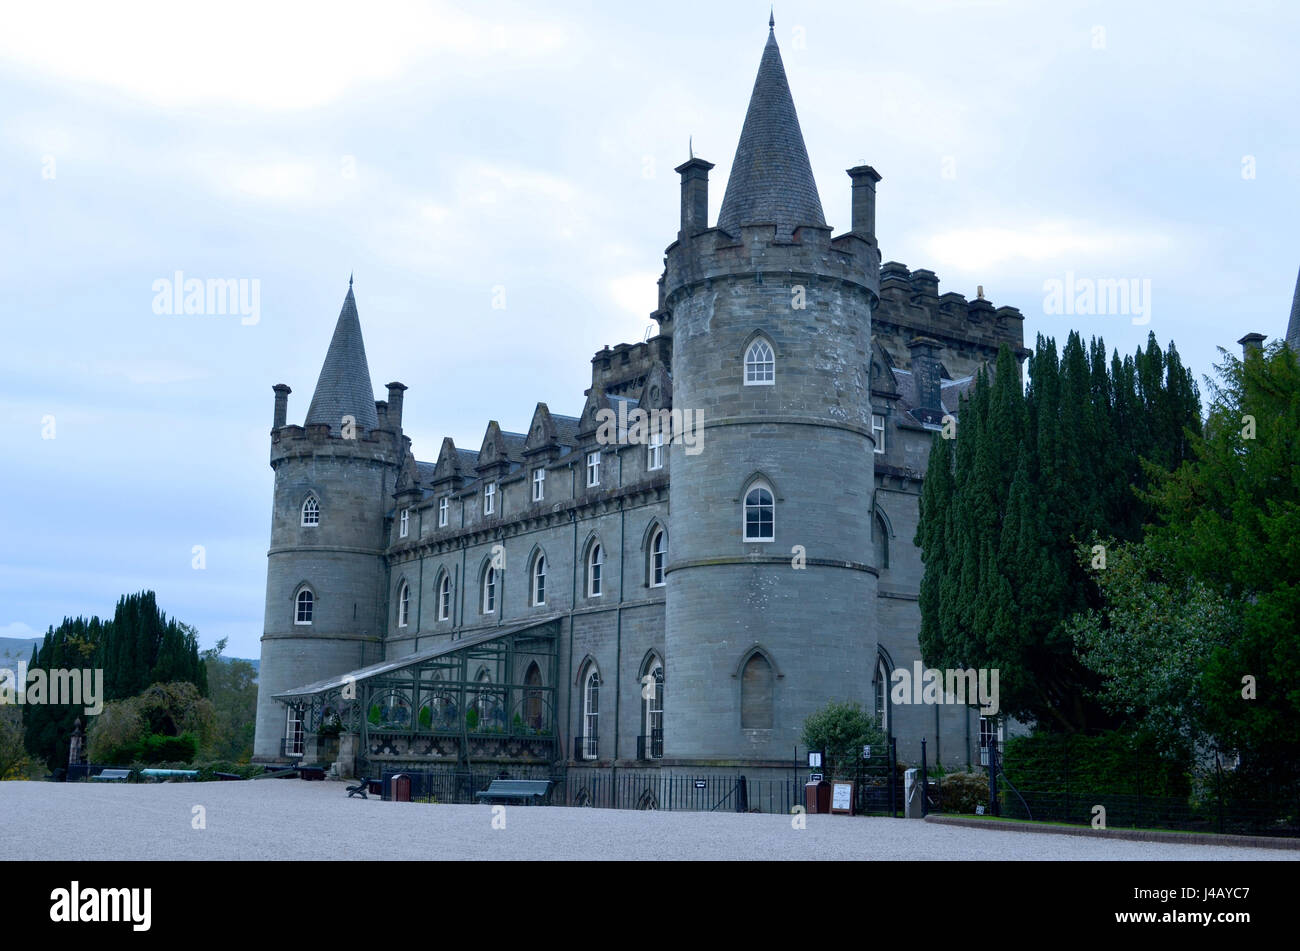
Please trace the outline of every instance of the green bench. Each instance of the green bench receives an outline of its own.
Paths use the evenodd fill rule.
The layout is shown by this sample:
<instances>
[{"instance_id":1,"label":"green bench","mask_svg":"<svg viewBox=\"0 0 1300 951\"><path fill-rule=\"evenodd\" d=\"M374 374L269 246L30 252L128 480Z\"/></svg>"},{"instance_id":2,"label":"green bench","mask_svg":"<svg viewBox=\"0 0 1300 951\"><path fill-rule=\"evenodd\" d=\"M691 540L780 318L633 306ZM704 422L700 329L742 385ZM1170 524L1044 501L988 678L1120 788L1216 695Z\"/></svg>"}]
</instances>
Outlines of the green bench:
<instances>
[{"instance_id":1,"label":"green bench","mask_svg":"<svg viewBox=\"0 0 1300 951\"><path fill-rule=\"evenodd\" d=\"M522 802L529 805L538 804L548 796L552 784L552 780L521 780L497 779L492 781L487 789L476 794L476 798L481 802L505 801L510 802Z\"/></svg>"}]
</instances>

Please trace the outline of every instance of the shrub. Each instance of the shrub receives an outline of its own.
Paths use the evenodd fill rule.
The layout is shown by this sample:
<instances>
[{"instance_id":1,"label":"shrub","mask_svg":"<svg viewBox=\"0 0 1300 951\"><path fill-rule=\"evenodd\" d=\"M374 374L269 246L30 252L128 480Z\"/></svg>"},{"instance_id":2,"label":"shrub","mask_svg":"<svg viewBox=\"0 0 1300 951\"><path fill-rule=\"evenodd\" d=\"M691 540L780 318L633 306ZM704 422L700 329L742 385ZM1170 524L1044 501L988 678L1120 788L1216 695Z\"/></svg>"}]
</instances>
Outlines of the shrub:
<instances>
[{"instance_id":1,"label":"shrub","mask_svg":"<svg viewBox=\"0 0 1300 951\"><path fill-rule=\"evenodd\" d=\"M978 805L987 805L989 798L989 792L987 776L977 773L956 772L944 775L940 782L943 812L948 813L957 813L974 814Z\"/></svg>"}]
</instances>

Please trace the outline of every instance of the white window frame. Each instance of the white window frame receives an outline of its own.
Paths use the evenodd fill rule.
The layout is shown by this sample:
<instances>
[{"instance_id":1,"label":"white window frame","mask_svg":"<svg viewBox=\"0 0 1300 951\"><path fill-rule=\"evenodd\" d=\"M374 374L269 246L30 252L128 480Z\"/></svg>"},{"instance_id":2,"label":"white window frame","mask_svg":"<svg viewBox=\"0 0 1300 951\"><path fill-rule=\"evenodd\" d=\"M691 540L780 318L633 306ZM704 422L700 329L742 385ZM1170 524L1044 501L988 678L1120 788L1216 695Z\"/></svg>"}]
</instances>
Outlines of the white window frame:
<instances>
[{"instance_id":1,"label":"white window frame","mask_svg":"<svg viewBox=\"0 0 1300 951\"><path fill-rule=\"evenodd\" d=\"M543 466L533 470L532 483L532 501L537 502L544 500L544 487L546 475L546 470Z\"/></svg>"},{"instance_id":2,"label":"white window frame","mask_svg":"<svg viewBox=\"0 0 1300 951\"><path fill-rule=\"evenodd\" d=\"M291 705L287 709L286 729L285 738L290 741L287 756L300 757L304 755L305 730L301 710Z\"/></svg>"},{"instance_id":3,"label":"white window frame","mask_svg":"<svg viewBox=\"0 0 1300 951\"><path fill-rule=\"evenodd\" d=\"M775 351L770 342L764 337L758 337L747 347L744 359L744 386L760 385L775 385Z\"/></svg>"},{"instance_id":4,"label":"white window frame","mask_svg":"<svg viewBox=\"0 0 1300 951\"><path fill-rule=\"evenodd\" d=\"M489 565L483 576L481 607L484 615L496 613L496 597L497 573L494 566Z\"/></svg>"},{"instance_id":5,"label":"white window frame","mask_svg":"<svg viewBox=\"0 0 1300 951\"><path fill-rule=\"evenodd\" d=\"M448 573L444 573L439 584L438 605L438 620L443 621L450 619L451 611L451 593L450 576Z\"/></svg>"},{"instance_id":6,"label":"white window frame","mask_svg":"<svg viewBox=\"0 0 1300 951\"><path fill-rule=\"evenodd\" d=\"M410 510L407 508L400 513L399 522L399 537L404 538L408 537L409 533L409 522Z\"/></svg>"},{"instance_id":7,"label":"white window frame","mask_svg":"<svg viewBox=\"0 0 1300 951\"><path fill-rule=\"evenodd\" d=\"M542 606L546 604L545 595L546 561L545 553L539 553L534 560L531 576L531 605L536 606Z\"/></svg>"},{"instance_id":8,"label":"white window frame","mask_svg":"<svg viewBox=\"0 0 1300 951\"><path fill-rule=\"evenodd\" d=\"M775 541L775 495L770 485L766 481L758 480L749 485L746 489L742 505L742 538L745 543L770 543ZM751 508L761 509L765 507L771 511L770 526L771 536L750 536L749 531L749 514ZM759 491L765 492L769 501L765 504L761 500L751 503L750 499L752 494Z\"/></svg>"},{"instance_id":9,"label":"white window frame","mask_svg":"<svg viewBox=\"0 0 1300 951\"><path fill-rule=\"evenodd\" d=\"M583 696L583 738L582 751L584 760L596 760L598 756L599 732L599 689L601 684L598 672L593 665L584 679Z\"/></svg>"},{"instance_id":10,"label":"white window frame","mask_svg":"<svg viewBox=\"0 0 1300 951\"><path fill-rule=\"evenodd\" d=\"M449 496L443 496L439 502L439 516L438 521L439 527L445 527L448 525L449 513Z\"/></svg>"},{"instance_id":11,"label":"white window frame","mask_svg":"<svg viewBox=\"0 0 1300 951\"><path fill-rule=\"evenodd\" d=\"M980 734L979 739L980 748L987 746L989 739L995 737L998 750L1002 750L1004 742L1004 722L1001 716L986 717L981 715L979 723Z\"/></svg>"},{"instance_id":12,"label":"white window frame","mask_svg":"<svg viewBox=\"0 0 1300 951\"><path fill-rule=\"evenodd\" d=\"M880 721L880 728L887 732L889 728L890 698L890 673L883 657L877 657L876 676L874 687L874 700L875 712Z\"/></svg>"},{"instance_id":13,"label":"white window frame","mask_svg":"<svg viewBox=\"0 0 1300 951\"><path fill-rule=\"evenodd\" d=\"M643 704L644 711L643 734L645 738L645 754L647 759L660 758L655 755L653 745L653 732L658 729L662 735L663 723L664 678L662 661L656 656L649 665L646 676L651 678L651 683L642 682L643 686L652 686Z\"/></svg>"},{"instance_id":14,"label":"white window frame","mask_svg":"<svg viewBox=\"0 0 1300 951\"><path fill-rule=\"evenodd\" d=\"M597 541L592 544L588 553L586 568L586 580L587 598L593 598L601 597L603 592L603 571L604 559L603 546Z\"/></svg>"},{"instance_id":15,"label":"white window frame","mask_svg":"<svg viewBox=\"0 0 1300 951\"><path fill-rule=\"evenodd\" d=\"M647 471L655 471L663 468L663 435L661 431L650 435L647 450Z\"/></svg>"},{"instance_id":16,"label":"white window frame","mask_svg":"<svg viewBox=\"0 0 1300 951\"><path fill-rule=\"evenodd\" d=\"M407 627L409 620L410 592L409 584L404 580L399 587L398 600L398 627Z\"/></svg>"},{"instance_id":17,"label":"white window frame","mask_svg":"<svg viewBox=\"0 0 1300 951\"><path fill-rule=\"evenodd\" d=\"M649 573L650 587L663 587L666 583L666 533L661 526L656 528L651 537L649 554L650 558Z\"/></svg>"},{"instance_id":18,"label":"white window frame","mask_svg":"<svg viewBox=\"0 0 1300 951\"><path fill-rule=\"evenodd\" d=\"M586 458L586 474L587 478L586 483L587 487L598 487L600 483L601 453L598 450L587 453Z\"/></svg>"},{"instance_id":19,"label":"white window frame","mask_svg":"<svg viewBox=\"0 0 1300 951\"><path fill-rule=\"evenodd\" d=\"M319 502L314 495L309 495L304 501L301 510L301 525L304 527L317 527L320 523L320 507Z\"/></svg>"},{"instance_id":20,"label":"white window frame","mask_svg":"<svg viewBox=\"0 0 1300 951\"><path fill-rule=\"evenodd\" d=\"M484 485L484 515L491 515L495 513L495 503L497 487L497 483L493 482Z\"/></svg>"},{"instance_id":21,"label":"white window frame","mask_svg":"<svg viewBox=\"0 0 1300 951\"><path fill-rule=\"evenodd\" d=\"M294 605L294 625L312 625L314 621L314 613L315 599L314 592L308 588L301 588L295 596ZM306 619L302 619L304 614L303 609L304 603L306 607Z\"/></svg>"},{"instance_id":22,"label":"white window frame","mask_svg":"<svg viewBox=\"0 0 1300 951\"><path fill-rule=\"evenodd\" d=\"M872 414L871 419L872 433L875 443L874 452L882 455L885 451L885 417L880 414Z\"/></svg>"}]
</instances>

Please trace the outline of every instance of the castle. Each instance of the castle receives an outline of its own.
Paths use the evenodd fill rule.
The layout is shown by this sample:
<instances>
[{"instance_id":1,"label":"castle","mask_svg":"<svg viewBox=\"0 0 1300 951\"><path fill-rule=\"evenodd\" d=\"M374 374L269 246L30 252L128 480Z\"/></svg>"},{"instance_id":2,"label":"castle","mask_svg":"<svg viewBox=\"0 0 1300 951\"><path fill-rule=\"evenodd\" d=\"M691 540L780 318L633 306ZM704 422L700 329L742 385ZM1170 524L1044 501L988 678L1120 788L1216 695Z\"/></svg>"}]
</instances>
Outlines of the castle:
<instances>
[{"instance_id":1,"label":"castle","mask_svg":"<svg viewBox=\"0 0 1300 951\"><path fill-rule=\"evenodd\" d=\"M680 167L681 221L659 281L658 336L597 351L580 414L568 417L538 403L526 433L507 432L491 421L476 451L444 439L435 462L418 461L403 430L405 385L395 382L375 401L351 280L303 426L288 424L288 385L276 385L270 459L275 479L255 750L257 760L334 760L345 774L485 763L518 775L632 767L790 772L805 717L832 700L857 701L880 717L904 760L916 760L925 737L930 761L961 767L977 762L981 735L997 727L966 706L889 704L890 673L920 662L918 592L923 567L914 540L920 488L934 434L1002 344L1024 359L1021 312L940 289L935 273L882 262L875 230L876 170L851 167L851 226L839 236L827 225L774 33L770 28L717 223L708 224L709 162L692 156Z\"/></svg>"}]
</instances>

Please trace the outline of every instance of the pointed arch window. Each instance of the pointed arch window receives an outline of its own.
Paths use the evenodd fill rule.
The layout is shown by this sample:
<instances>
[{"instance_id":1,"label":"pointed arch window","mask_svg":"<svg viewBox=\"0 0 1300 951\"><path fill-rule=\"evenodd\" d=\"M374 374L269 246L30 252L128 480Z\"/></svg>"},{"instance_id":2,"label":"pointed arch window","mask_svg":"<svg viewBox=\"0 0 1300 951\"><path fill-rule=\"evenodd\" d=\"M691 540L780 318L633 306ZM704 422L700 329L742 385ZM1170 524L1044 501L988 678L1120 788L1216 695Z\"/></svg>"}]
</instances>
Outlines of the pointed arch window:
<instances>
[{"instance_id":1,"label":"pointed arch window","mask_svg":"<svg viewBox=\"0 0 1300 951\"><path fill-rule=\"evenodd\" d=\"M775 369L775 361L774 352L769 342L765 339L760 337L752 342L746 352L744 360L744 385L774 385Z\"/></svg>"},{"instance_id":2,"label":"pointed arch window","mask_svg":"<svg viewBox=\"0 0 1300 951\"><path fill-rule=\"evenodd\" d=\"M639 744L639 759L656 759L663 756L663 720L664 674L662 661L653 654L643 669L641 680L643 731Z\"/></svg>"},{"instance_id":3,"label":"pointed arch window","mask_svg":"<svg viewBox=\"0 0 1300 951\"><path fill-rule=\"evenodd\" d=\"M889 710L888 697L890 674L888 665L883 657L878 657L874 687L875 714L881 729L888 732L889 728Z\"/></svg>"},{"instance_id":4,"label":"pointed arch window","mask_svg":"<svg viewBox=\"0 0 1300 951\"><path fill-rule=\"evenodd\" d=\"M745 663L741 678L741 729L771 729L773 722L773 688L774 678L771 664L761 652L755 652Z\"/></svg>"},{"instance_id":5,"label":"pointed arch window","mask_svg":"<svg viewBox=\"0 0 1300 951\"><path fill-rule=\"evenodd\" d=\"M883 570L889 568L889 545L888 530L878 511L873 518L873 537L876 559L876 567Z\"/></svg>"},{"instance_id":6,"label":"pointed arch window","mask_svg":"<svg viewBox=\"0 0 1300 951\"><path fill-rule=\"evenodd\" d=\"M444 573L441 578L438 588L438 620L442 621L449 620L451 613L451 587L449 574Z\"/></svg>"},{"instance_id":7,"label":"pointed arch window","mask_svg":"<svg viewBox=\"0 0 1300 951\"><path fill-rule=\"evenodd\" d=\"M594 760L598 758L599 693L600 678L593 663L589 669L584 681L583 694L583 717L581 741L580 746L583 759Z\"/></svg>"},{"instance_id":8,"label":"pointed arch window","mask_svg":"<svg viewBox=\"0 0 1300 951\"><path fill-rule=\"evenodd\" d=\"M482 614L491 614L495 612L497 595L497 569L493 566L489 565L483 575L482 598Z\"/></svg>"},{"instance_id":9,"label":"pointed arch window","mask_svg":"<svg viewBox=\"0 0 1300 951\"><path fill-rule=\"evenodd\" d=\"M301 522L302 526L317 526L320 522L320 507L317 499L313 496L309 495L304 502L301 511Z\"/></svg>"},{"instance_id":10,"label":"pointed arch window","mask_svg":"<svg viewBox=\"0 0 1300 951\"><path fill-rule=\"evenodd\" d=\"M762 480L752 483L746 491L744 499L743 528L743 542L774 542L774 496L769 484Z\"/></svg>"},{"instance_id":11,"label":"pointed arch window","mask_svg":"<svg viewBox=\"0 0 1300 951\"><path fill-rule=\"evenodd\" d=\"M523 710L524 725L531 731L540 731L544 725L544 703L542 687L542 677L537 662L532 662L527 671L524 682L525 686Z\"/></svg>"},{"instance_id":12,"label":"pointed arch window","mask_svg":"<svg viewBox=\"0 0 1300 951\"><path fill-rule=\"evenodd\" d=\"M587 561L587 595L591 598L600 597L603 589L603 569L604 561L603 548L600 543L596 542L590 548Z\"/></svg>"},{"instance_id":13,"label":"pointed arch window","mask_svg":"<svg viewBox=\"0 0 1300 951\"><path fill-rule=\"evenodd\" d=\"M409 584L404 580L399 587L398 602L398 627L408 627L410 602L410 593Z\"/></svg>"},{"instance_id":14,"label":"pointed arch window","mask_svg":"<svg viewBox=\"0 0 1300 951\"><path fill-rule=\"evenodd\" d=\"M304 588L296 595L295 616L295 624L304 625L309 625L313 623L314 607L314 596L312 590Z\"/></svg>"},{"instance_id":15,"label":"pointed arch window","mask_svg":"<svg viewBox=\"0 0 1300 951\"><path fill-rule=\"evenodd\" d=\"M666 535L662 527L657 527L652 534L649 549L649 585L654 588L665 585L666 567Z\"/></svg>"},{"instance_id":16,"label":"pointed arch window","mask_svg":"<svg viewBox=\"0 0 1300 951\"><path fill-rule=\"evenodd\" d=\"M531 602L533 606L540 606L546 604L546 558L544 553L539 552L534 559L531 577Z\"/></svg>"}]
</instances>

